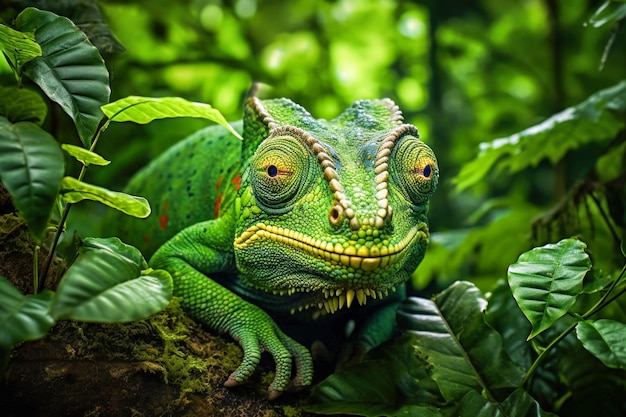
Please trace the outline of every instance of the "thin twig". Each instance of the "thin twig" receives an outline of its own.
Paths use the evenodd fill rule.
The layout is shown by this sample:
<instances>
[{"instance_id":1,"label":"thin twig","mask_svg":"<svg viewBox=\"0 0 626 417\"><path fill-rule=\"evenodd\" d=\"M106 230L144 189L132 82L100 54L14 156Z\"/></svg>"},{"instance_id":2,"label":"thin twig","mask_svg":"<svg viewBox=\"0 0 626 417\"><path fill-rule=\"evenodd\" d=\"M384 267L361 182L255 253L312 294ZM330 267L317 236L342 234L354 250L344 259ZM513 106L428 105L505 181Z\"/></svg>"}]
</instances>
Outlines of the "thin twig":
<instances>
[{"instance_id":1,"label":"thin twig","mask_svg":"<svg viewBox=\"0 0 626 417\"><path fill-rule=\"evenodd\" d=\"M38 266L39 256L40 246L36 245L34 249L33 258L33 290L34 294L37 294L39 290L39 275Z\"/></svg>"},{"instance_id":2,"label":"thin twig","mask_svg":"<svg viewBox=\"0 0 626 417\"><path fill-rule=\"evenodd\" d=\"M70 208L72 204L71 203L67 203L62 214L61 218L57 227L53 241L48 253L44 266L40 275L41 279L39 283L40 284L38 289L35 289L35 293L39 289L40 290L44 287L47 279L49 269L51 265L55 252L57 246L64 229L64 225L69 213Z\"/></svg>"},{"instance_id":3,"label":"thin twig","mask_svg":"<svg viewBox=\"0 0 626 417\"><path fill-rule=\"evenodd\" d=\"M620 247L621 241L618 234L614 229L611 223L600 202L592 191L588 194L592 199L596 205L612 236L618 248Z\"/></svg>"},{"instance_id":4,"label":"thin twig","mask_svg":"<svg viewBox=\"0 0 626 417\"><path fill-rule=\"evenodd\" d=\"M611 34L604 49L600 62L599 66L598 71L602 71L604 68L614 41L615 40L621 23L621 19L616 22L616 23L612 30Z\"/></svg>"}]
</instances>

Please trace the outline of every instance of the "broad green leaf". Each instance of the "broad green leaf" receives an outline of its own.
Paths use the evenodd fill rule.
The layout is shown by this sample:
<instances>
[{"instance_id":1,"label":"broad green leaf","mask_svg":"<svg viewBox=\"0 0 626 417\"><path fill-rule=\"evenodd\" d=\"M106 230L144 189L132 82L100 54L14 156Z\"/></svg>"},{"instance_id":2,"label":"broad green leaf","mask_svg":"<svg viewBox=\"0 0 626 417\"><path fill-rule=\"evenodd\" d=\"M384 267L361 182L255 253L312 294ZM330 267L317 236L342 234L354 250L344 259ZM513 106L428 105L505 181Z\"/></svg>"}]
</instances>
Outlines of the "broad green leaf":
<instances>
[{"instance_id":1,"label":"broad green leaf","mask_svg":"<svg viewBox=\"0 0 626 417\"><path fill-rule=\"evenodd\" d=\"M82 247L78 257L61 280L51 308L51 315L58 319L67 318L76 320L102 322L124 322L142 319L159 311L167 305L172 295L172 277L164 270L153 270L147 275L142 275L142 263L131 261L128 257L119 255L112 251L110 247L96 248L92 246Z\"/></svg>"},{"instance_id":2,"label":"broad green leaf","mask_svg":"<svg viewBox=\"0 0 626 417\"><path fill-rule=\"evenodd\" d=\"M33 31L37 42L41 45L43 56L34 59L23 65L24 73L31 79L74 120L79 136L85 148L89 148L103 115L100 107L109 101L110 92L108 71L103 60L98 51L88 40L85 34L68 19L47 11L27 7L16 19L16 27L22 31Z\"/></svg>"},{"instance_id":3,"label":"broad green leaf","mask_svg":"<svg viewBox=\"0 0 626 417\"><path fill-rule=\"evenodd\" d=\"M531 329L530 324L519 308L512 295L509 285L504 280L500 280L488 299L488 304L485 314L486 321L497 331L501 334L506 352L512 360L524 369L528 369L531 365L535 353L529 343L527 343L526 338Z\"/></svg>"},{"instance_id":4,"label":"broad green leaf","mask_svg":"<svg viewBox=\"0 0 626 417\"><path fill-rule=\"evenodd\" d=\"M5 54L14 70L19 74L23 65L27 62L42 55L42 50L40 46L36 41L33 33L24 33L13 29L4 25L0 24L0 50Z\"/></svg>"},{"instance_id":5,"label":"broad green leaf","mask_svg":"<svg viewBox=\"0 0 626 417\"><path fill-rule=\"evenodd\" d=\"M591 263L589 257L585 251L586 244L576 239L565 239L555 244L550 244L533 249L520 255L516 263L512 264L508 270L508 280L514 297L520 308L532 325L532 330L529 336L528 340L550 327L572 307L583 288L583 280L586 274L591 268Z\"/></svg>"},{"instance_id":6,"label":"broad green leaf","mask_svg":"<svg viewBox=\"0 0 626 417\"><path fill-rule=\"evenodd\" d=\"M542 410L535 399L522 389L517 389L501 403L494 403L481 396L479 392L475 391L468 392L460 402L458 409L460 413L456 414L460 417L543 417L556 416L556 415Z\"/></svg>"},{"instance_id":7,"label":"broad green leaf","mask_svg":"<svg viewBox=\"0 0 626 417\"><path fill-rule=\"evenodd\" d=\"M118 237L100 238L96 238L88 237L83 240L82 245L83 248L93 250L106 250L114 253L119 256L126 258L130 262L138 265L142 270L146 270L149 267L140 251L136 248L123 242Z\"/></svg>"},{"instance_id":8,"label":"broad green leaf","mask_svg":"<svg viewBox=\"0 0 626 417\"><path fill-rule=\"evenodd\" d=\"M305 406L305 410L319 414L356 414L370 417L400 415L404 412L410 410L418 415L426 417L432 416L437 417L441 415L434 405L418 405L398 395L397 384L404 382L396 377L402 373L402 368L397 365L391 370L389 362L367 361L355 368L347 371L338 371L329 377L314 389L310 403ZM408 403L402 403L403 399Z\"/></svg>"},{"instance_id":9,"label":"broad green leaf","mask_svg":"<svg viewBox=\"0 0 626 417\"><path fill-rule=\"evenodd\" d=\"M143 275L115 286L93 295L90 299L76 306L68 317L74 320L98 322L124 322L142 320L160 311L167 306L172 296L172 278L166 270L153 270L149 274ZM90 290L97 290L94 286Z\"/></svg>"},{"instance_id":10,"label":"broad green leaf","mask_svg":"<svg viewBox=\"0 0 626 417\"><path fill-rule=\"evenodd\" d=\"M37 339L45 336L50 328L54 325L55 321L48 313L52 296L51 292L47 291L34 295L23 295L7 280L0 275L0 349L9 349L18 343L24 341Z\"/></svg>"},{"instance_id":11,"label":"broad green leaf","mask_svg":"<svg viewBox=\"0 0 626 417\"><path fill-rule=\"evenodd\" d=\"M431 367L431 373L446 401L459 401L470 391L484 392L490 398L498 398L502 391L519 386L523 376L522 370L509 359L504 350L501 335L485 322L484 315L486 301L474 285L467 282L457 282L433 299L409 298L398 310L398 323L401 329L417 336L416 348L423 356Z\"/></svg>"},{"instance_id":12,"label":"broad green leaf","mask_svg":"<svg viewBox=\"0 0 626 417\"><path fill-rule=\"evenodd\" d=\"M241 137L228 123L219 111L208 104L193 102L177 97L152 98L148 97L130 96L102 106L102 111L111 121L120 122L124 122L129 121L140 124L146 124L156 119L183 117L190 117L207 119L215 122L228 129L232 134L241 139Z\"/></svg>"},{"instance_id":13,"label":"broad green leaf","mask_svg":"<svg viewBox=\"0 0 626 417\"><path fill-rule=\"evenodd\" d=\"M441 400L437 387L427 375L427 365L415 355L414 346L418 341L413 337L406 336L394 340L372 351L362 363L337 371L315 386L305 409L318 414L355 414L367 416L391 416L400 415L441 416L437 408Z\"/></svg>"},{"instance_id":14,"label":"broad green leaf","mask_svg":"<svg viewBox=\"0 0 626 417\"><path fill-rule=\"evenodd\" d=\"M62 144L61 147L65 152L76 159L84 165L89 165L89 164L101 166L105 166L111 163L110 162L98 154L87 149L77 146L69 144Z\"/></svg>"},{"instance_id":15,"label":"broad green leaf","mask_svg":"<svg viewBox=\"0 0 626 417\"><path fill-rule=\"evenodd\" d=\"M12 124L5 117L0 117L0 179L13 198L15 205L27 223L32 234L37 240L41 239L49 218L62 181L64 166L63 154L55 139L36 125L30 122L20 122Z\"/></svg>"},{"instance_id":16,"label":"broad green leaf","mask_svg":"<svg viewBox=\"0 0 626 417\"><path fill-rule=\"evenodd\" d=\"M552 116L541 123L507 137L481 144L478 157L465 164L455 181L460 191L478 183L491 174L511 174L536 165L541 161L547 159L554 164L563 158L569 150L578 148L585 144L594 142L600 145L608 143L625 125L625 119L618 113L626 110L626 81L596 93L577 105L566 109Z\"/></svg>"},{"instance_id":17,"label":"broad green leaf","mask_svg":"<svg viewBox=\"0 0 626 417\"><path fill-rule=\"evenodd\" d=\"M602 319L595 321L584 321L579 323L576 329L576 335L585 348L608 367L613 368L626 369L626 324L614 320L606 319Z\"/></svg>"},{"instance_id":18,"label":"broad green leaf","mask_svg":"<svg viewBox=\"0 0 626 417\"><path fill-rule=\"evenodd\" d=\"M131 195L121 192L117 192L80 181L72 177L64 177L60 194L63 199L70 203L76 203L86 199L88 200L97 201L131 216L140 218L144 218L150 215L151 210L148 202L145 198Z\"/></svg>"},{"instance_id":19,"label":"broad green leaf","mask_svg":"<svg viewBox=\"0 0 626 417\"><path fill-rule=\"evenodd\" d=\"M47 114L47 107L42 97L36 92L22 88L12 87L6 87L0 86L0 116L3 116L13 123L24 121L30 121L40 126L43 122Z\"/></svg>"}]
</instances>

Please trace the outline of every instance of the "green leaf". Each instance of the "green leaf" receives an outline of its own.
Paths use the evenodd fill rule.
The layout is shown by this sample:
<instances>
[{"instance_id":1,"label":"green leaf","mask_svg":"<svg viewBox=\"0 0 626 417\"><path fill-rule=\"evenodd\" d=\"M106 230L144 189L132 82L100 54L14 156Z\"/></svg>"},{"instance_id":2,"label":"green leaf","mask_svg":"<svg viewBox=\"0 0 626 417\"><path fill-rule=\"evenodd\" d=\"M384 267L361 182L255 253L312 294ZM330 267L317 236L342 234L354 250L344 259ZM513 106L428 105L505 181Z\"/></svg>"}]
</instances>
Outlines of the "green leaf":
<instances>
[{"instance_id":1,"label":"green leaf","mask_svg":"<svg viewBox=\"0 0 626 417\"><path fill-rule=\"evenodd\" d=\"M596 321L584 321L579 323L576 329L576 335L585 348L608 367L613 368L626 369L626 324L608 319L601 319Z\"/></svg>"},{"instance_id":2,"label":"green leaf","mask_svg":"<svg viewBox=\"0 0 626 417\"><path fill-rule=\"evenodd\" d=\"M477 184L489 175L508 175L536 165L544 159L548 159L554 164L563 158L568 151L589 143L605 144L612 140L618 132L625 128L625 119L618 113L626 110L626 80L614 86L597 92L581 103L557 113L541 123L518 133L486 143L481 143L479 155L464 166L455 180L458 189L462 190Z\"/></svg>"},{"instance_id":3,"label":"green leaf","mask_svg":"<svg viewBox=\"0 0 626 417\"><path fill-rule=\"evenodd\" d=\"M15 205L27 223L32 234L37 240L41 239L49 218L62 181L64 166L63 154L55 139L46 132L31 122L20 122L12 124L5 117L0 117L0 179L13 198Z\"/></svg>"},{"instance_id":4,"label":"green leaf","mask_svg":"<svg viewBox=\"0 0 626 417\"><path fill-rule=\"evenodd\" d=\"M565 239L555 244L550 244L533 249L520 255L516 263L512 264L508 270L508 280L514 297L520 308L532 325L532 330L529 336L528 340L550 327L572 307L583 288L583 279L592 266L589 257L585 251L586 244L576 239Z\"/></svg>"},{"instance_id":5,"label":"green leaf","mask_svg":"<svg viewBox=\"0 0 626 417\"><path fill-rule=\"evenodd\" d=\"M33 59L42 55L42 50L40 46L36 41L33 33L22 33L4 25L0 24L0 49L8 59L13 69L19 74L23 65Z\"/></svg>"},{"instance_id":6,"label":"green leaf","mask_svg":"<svg viewBox=\"0 0 626 417\"><path fill-rule=\"evenodd\" d=\"M140 251L136 248L123 242L118 237L100 238L96 238L88 237L83 240L82 245L83 249L109 251L119 256L126 258L130 263L138 265L143 270L149 269L149 267Z\"/></svg>"},{"instance_id":7,"label":"green leaf","mask_svg":"<svg viewBox=\"0 0 626 417\"><path fill-rule=\"evenodd\" d=\"M64 177L62 183L62 188L60 194L64 200L70 203L76 203L86 199L88 200L97 201L131 216L139 218L144 218L149 216L151 212L150 206L148 202L145 198L131 195L121 192L117 192L83 182L71 177Z\"/></svg>"},{"instance_id":8,"label":"green leaf","mask_svg":"<svg viewBox=\"0 0 626 417\"><path fill-rule=\"evenodd\" d=\"M530 324L519 308L512 295L510 287L504 280L500 280L488 299L488 304L485 314L486 321L497 331L501 334L506 352L512 360L524 369L528 369L531 365L535 353L529 343L527 343L526 338L531 329Z\"/></svg>"},{"instance_id":9,"label":"green leaf","mask_svg":"<svg viewBox=\"0 0 626 417\"><path fill-rule=\"evenodd\" d=\"M43 122L47 114L47 107L42 97L36 92L22 88L12 87L6 87L0 86L0 116L4 116L13 123L24 121L30 121L40 126Z\"/></svg>"},{"instance_id":10,"label":"green leaf","mask_svg":"<svg viewBox=\"0 0 626 417\"><path fill-rule=\"evenodd\" d=\"M130 121L140 124L146 124L156 119L183 117L191 117L207 119L215 122L228 129L232 134L241 139L241 136L231 127L223 116L218 110L207 104L188 101L178 97L151 98L149 97L130 96L102 106L102 111L111 121L120 122Z\"/></svg>"},{"instance_id":11,"label":"green leaf","mask_svg":"<svg viewBox=\"0 0 626 417\"><path fill-rule=\"evenodd\" d=\"M60 283L51 308L51 315L58 319L68 319L99 322L123 322L143 319L159 311L167 305L172 295L172 282L170 274L162 270L150 270L149 274L143 276L141 268L145 261L137 262L130 260L140 258L139 250L133 248L135 253L129 257L117 254L114 250L119 241L100 239L98 246L94 244L99 240L92 239L90 244L81 248L77 259L64 276Z\"/></svg>"},{"instance_id":12,"label":"green leaf","mask_svg":"<svg viewBox=\"0 0 626 417\"><path fill-rule=\"evenodd\" d=\"M304 408L308 411L320 414L355 414L367 416L393 416L398 415L441 416L437 408L441 399L437 388L428 377L425 364L415 355L414 346L419 341L412 337L406 336L393 340L373 350L362 363L337 371L315 386L309 400Z\"/></svg>"},{"instance_id":13,"label":"green leaf","mask_svg":"<svg viewBox=\"0 0 626 417\"><path fill-rule=\"evenodd\" d=\"M504 350L501 335L485 322L483 313L487 302L474 285L467 282L457 282L433 299L411 298L404 302L398 312L398 324L401 329L417 336L418 342L415 347L425 357L431 368L432 378L436 381L445 400L453 402L459 401L470 391L484 392L490 399L499 398L501 392L519 386L523 376L522 370L509 359Z\"/></svg>"},{"instance_id":14,"label":"green leaf","mask_svg":"<svg viewBox=\"0 0 626 417\"><path fill-rule=\"evenodd\" d=\"M110 90L109 83L109 75L104 62L98 51L88 40L85 34L68 19L47 11L43 11L33 8L26 8L16 19L16 27L22 31L34 31L36 41L41 45L43 56L34 59L23 65L24 73L30 78L73 119L84 147L88 149L103 116L100 106L109 101Z\"/></svg>"},{"instance_id":15,"label":"green leaf","mask_svg":"<svg viewBox=\"0 0 626 417\"><path fill-rule=\"evenodd\" d=\"M48 313L52 296L51 292L47 291L34 295L23 295L7 280L0 275L0 324L0 349L6 350L23 341L34 340L45 336L50 328L54 325L55 321Z\"/></svg>"},{"instance_id":16,"label":"green leaf","mask_svg":"<svg viewBox=\"0 0 626 417\"><path fill-rule=\"evenodd\" d=\"M416 415L425 416L441 416L436 407L432 406L398 402L406 399L398 396L397 385L403 380L398 380L395 376L401 374L402 369L397 366L382 373L380 371L391 364L387 362L369 361L350 371L339 371L329 377L321 384L314 388L310 402L304 409L319 414L355 414L372 417L398 415L403 415L403 411L412 410ZM368 385L362 382L369 381ZM376 378L371 377L376 374Z\"/></svg>"},{"instance_id":17,"label":"green leaf","mask_svg":"<svg viewBox=\"0 0 626 417\"><path fill-rule=\"evenodd\" d=\"M91 165L105 166L111 163L110 162L98 154L87 149L77 146L69 144L62 144L61 147L65 152L76 159L84 165Z\"/></svg>"}]
</instances>

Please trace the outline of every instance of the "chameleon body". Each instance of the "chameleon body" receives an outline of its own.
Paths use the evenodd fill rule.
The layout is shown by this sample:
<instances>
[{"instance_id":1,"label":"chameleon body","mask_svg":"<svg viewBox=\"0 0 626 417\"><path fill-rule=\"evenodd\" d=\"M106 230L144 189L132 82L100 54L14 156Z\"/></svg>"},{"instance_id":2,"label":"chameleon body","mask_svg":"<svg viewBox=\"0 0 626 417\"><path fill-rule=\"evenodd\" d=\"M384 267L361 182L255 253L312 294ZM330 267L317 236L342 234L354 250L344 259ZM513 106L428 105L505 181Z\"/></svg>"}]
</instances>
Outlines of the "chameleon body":
<instances>
[{"instance_id":1,"label":"chameleon body","mask_svg":"<svg viewBox=\"0 0 626 417\"><path fill-rule=\"evenodd\" d=\"M244 136L241 142L221 127L206 128L169 149L132 179L126 191L148 197L154 213L144 221L128 218L117 223L122 239L142 249L146 257L152 254L150 266L170 271L174 281L174 294L181 297L183 308L198 321L215 330L231 334L243 347L243 361L224 384L232 387L246 380L256 369L262 352L270 352L276 364L276 375L268 390L272 399L288 388L304 387L312 382L313 368L310 351L303 346L324 335L343 340L343 325L349 321L355 323L344 349L343 359L350 361L392 336L396 308L404 293L404 285L424 256L429 236L426 214L428 201L438 182L438 166L432 150L419 139L416 127L403 123L400 110L390 99L358 101L332 121L314 119L305 109L287 99L260 100L252 96L246 101L243 121L233 125ZM299 327L305 331L290 332Z\"/></svg>"}]
</instances>

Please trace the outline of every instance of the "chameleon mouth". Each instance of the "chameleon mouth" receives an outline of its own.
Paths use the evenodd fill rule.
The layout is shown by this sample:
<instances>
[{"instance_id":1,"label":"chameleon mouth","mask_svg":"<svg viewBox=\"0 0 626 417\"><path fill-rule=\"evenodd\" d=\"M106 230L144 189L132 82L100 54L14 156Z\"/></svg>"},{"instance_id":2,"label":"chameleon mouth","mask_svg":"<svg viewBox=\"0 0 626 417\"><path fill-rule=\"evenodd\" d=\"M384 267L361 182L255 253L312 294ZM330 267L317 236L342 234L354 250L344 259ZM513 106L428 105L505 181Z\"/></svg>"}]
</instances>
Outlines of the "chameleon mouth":
<instances>
[{"instance_id":1,"label":"chameleon mouth","mask_svg":"<svg viewBox=\"0 0 626 417\"><path fill-rule=\"evenodd\" d=\"M317 307L320 313L324 311L333 314L337 311L344 308L345 305L349 309L355 298L360 306L366 305L368 297L375 299L381 299L389 295L389 289L377 290L367 288L351 289L323 290L324 300L321 301L303 304L296 308L291 308L290 312L292 315L299 311L307 310L312 307ZM392 292L396 292L396 287L391 287ZM280 291L274 291L274 294L280 294ZM313 316L315 318L320 314L317 314Z\"/></svg>"},{"instance_id":2,"label":"chameleon mouth","mask_svg":"<svg viewBox=\"0 0 626 417\"><path fill-rule=\"evenodd\" d=\"M364 245L359 245L358 249L353 245L344 246L338 243L334 244L313 239L302 233L289 229L258 223L244 231L234 242L234 247L239 250L257 241L269 240L283 243L326 261L332 261L354 269L369 272L379 268L385 268L395 263L401 256L403 252L416 238L420 240L428 238L428 228L426 223L420 223L415 227L398 243L380 247L374 246L370 248Z\"/></svg>"},{"instance_id":3,"label":"chameleon mouth","mask_svg":"<svg viewBox=\"0 0 626 417\"><path fill-rule=\"evenodd\" d=\"M246 229L234 242L234 247L239 250L255 242L269 240L282 243L298 249L319 259L368 274L375 270L388 267L400 261L404 258L406 250L414 241L427 240L429 235L426 223L422 222L411 229L398 243L383 246L347 245L328 243L320 240L316 240L300 232L289 229L259 223ZM319 289L323 295L323 299L301 305L298 310L316 307L329 313L333 313L345 306L349 308L355 299L360 305L364 305L369 297L373 299L387 297L389 290L395 291L395 287L383 288L350 288L336 287ZM312 293L311 289L291 288L273 291L277 295L292 295L298 292ZM296 308L290 311L295 314Z\"/></svg>"}]
</instances>

